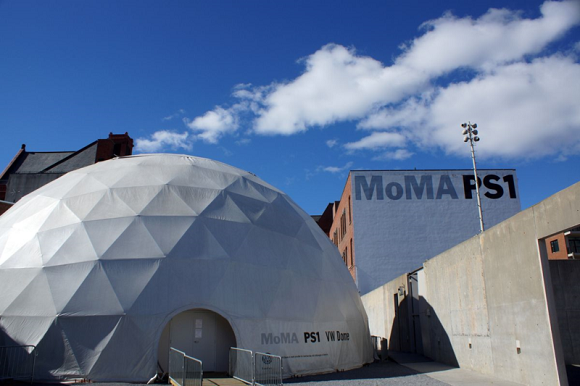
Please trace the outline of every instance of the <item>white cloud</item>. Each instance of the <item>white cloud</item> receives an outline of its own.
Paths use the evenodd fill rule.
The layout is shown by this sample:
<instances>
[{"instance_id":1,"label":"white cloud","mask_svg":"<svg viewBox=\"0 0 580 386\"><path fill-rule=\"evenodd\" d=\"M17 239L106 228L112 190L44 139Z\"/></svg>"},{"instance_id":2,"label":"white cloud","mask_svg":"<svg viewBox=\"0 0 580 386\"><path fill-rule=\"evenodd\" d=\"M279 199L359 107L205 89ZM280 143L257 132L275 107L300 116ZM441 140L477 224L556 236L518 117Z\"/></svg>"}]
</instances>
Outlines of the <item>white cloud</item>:
<instances>
[{"instance_id":1,"label":"white cloud","mask_svg":"<svg viewBox=\"0 0 580 386\"><path fill-rule=\"evenodd\" d=\"M359 129L375 131L362 139L343 145L347 151L387 151L375 158L402 160L414 154L404 148L412 144L418 149L440 148L449 153L462 153L467 150L457 133L458 124L466 120L477 121L483 129L478 149L483 156L516 157L537 157L580 153L580 123L575 102L580 100L580 76L574 50L567 57L563 53L546 56L544 50L580 22L580 1L546 2L540 8L541 16L534 19L523 17L521 12L504 9L492 9L478 18L467 17L459 18L448 13L437 19L425 22L421 27L422 35L408 42L399 56L388 66L370 57L358 55L354 49L330 43L302 60L305 71L293 80L261 86L242 84L235 86L232 95L238 102L230 107L220 106L186 123L196 137L210 143L217 143L222 136L237 133L243 118L252 124L252 132L261 135L290 135L305 131L314 126L323 127L338 122L353 121ZM454 71L462 71L465 81L453 83ZM329 147L337 146L338 138L326 142Z\"/></svg>"},{"instance_id":2,"label":"white cloud","mask_svg":"<svg viewBox=\"0 0 580 386\"><path fill-rule=\"evenodd\" d=\"M195 132L202 132L196 136L207 142L212 143L217 143L220 137L227 133L233 133L239 128L237 112L237 105L233 108L227 109L218 106L214 110L206 112L203 116L196 117L195 119L187 123L187 126Z\"/></svg>"},{"instance_id":3,"label":"white cloud","mask_svg":"<svg viewBox=\"0 0 580 386\"><path fill-rule=\"evenodd\" d=\"M406 137L398 133L388 132L374 132L366 137L365 137L358 141L345 144L344 147L348 150L377 149L382 149L392 147L404 147L406 143Z\"/></svg>"},{"instance_id":4,"label":"white cloud","mask_svg":"<svg viewBox=\"0 0 580 386\"><path fill-rule=\"evenodd\" d=\"M243 138L236 141L235 142L236 144L240 146L247 145L251 143L251 139L249 138Z\"/></svg>"},{"instance_id":5,"label":"white cloud","mask_svg":"<svg viewBox=\"0 0 580 386\"><path fill-rule=\"evenodd\" d=\"M184 109L177 110L179 111L175 113L170 115L163 118L161 119L164 121L168 121L183 115L184 113L185 115L185 111Z\"/></svg>"},{"instance_id":6,"label":"white cloud","mask_svg":"<svg viewBox=\"0 0 580 386\"><path fill-rule=\"evenodd\" d=\"M485 157L520 158L537 158L549 155L577 154L580 150L580 110L577 105L580 98L580 65L568 57L555 55L550 57L537 59L529 63L516 63L497 68L494 73L483 75L468 82L453 84L438 90L427 97L411 99L399 108L379 112L360 125L364 127L391 129L397 127L420 146L429 147L437 146L449 153L462 154L468 152L468 147L462 142L459 124L468 120L478 123L481 141L477 143L479 155Z\"/></svg>"},{"instance_id":7,"label":"white cloud","mask_svg":"<svg viewBox=\"0 0 580 386\"><path fill-rule=\"evenodd\" d=\"M151 139L139 138L135 140L135 150L139 152L156 152L164 149L168 147L175 150L182 149L191 150L192 145L189 133L185 132L180 134L178 133L167 131L156 131L151 137Z\"/></svg>"},{"instance_id":8,"label":"white cloud","mask_svg":"<svg viewBox=\"0 0 580 386\"><path fill-rule=\"evenodd\" d=\"M334 174L342 172L350 169L353 164L353 162L349 162L344 165L345 166L340 167L332 166L319 166L316 171L322 171L332 173Z\"/></svg>"},{"instance_id":9,"label":"white cloud","mask_svg":"<svg viewBox=\"0 0 580 386\"><path fill-rule=\"evenodd\" d=\"M338 139L330 139L325 142L328 147L331 148L332 148L338 144Z\"/></svg>"},{"instance_id":10,"label":"white cloud","mask_svg":"<svg viewBox=\"0 0 580 386\"><path fill-rule=\"evenodd\" d=\"M397 149L397 150L390 152L386 152L380 155L373 157L373 160L405 160L411 157L414 153L411 152L405 149Z\"/></svg>"},{"instance_id":11,"label":"white cloud","mask_svg":"<svg viewBox=\"0 0 580 386\"><path fill-rule=\"evenodd\" d=\"M542 16L536 19L522 19L519 12L510 11L506 9L492 9L476 20L468 17L460 19L448 14L438 19L429 21L423 24L423 28L429 31L420 37L413 40L408 50L396 60L396 65L427 73L432 77L437 76L464 66L483 69L493 68L497 65L520 59L529 54L537 54L549 43L560 37L580 21L580 4L575 0L565 2L545 2L540 8Z\"/></svg>"},{"instance_id":12,"label":"white cloud","mask_svg":"<svg viewBox=\"0 0 580 386\"><path fill-rule=\"evenodd\" d=\"M522 19L517 11L492 9L478 19L458 18L448 14L438 19L426 22L423 26L425 33L411 42L401 56L396 59L394 65L386 67L370 57L357 56L355 51L332 43L304 59L306 71L293 81L283 84L274 85L267 95L260 97L264 107L255 121L254 130L260 134L277 134L288 135L307 130L310 126L324 126L340 121L361 119L378 106L395 103L428 87L429 82L458 68L467 67L477 70L492 70L496 66L521 59L528 55L537 53L580 21L580 8L577 2L546 2L541 6L542 17L535 19Z\"/></svg>"}]
</instances>

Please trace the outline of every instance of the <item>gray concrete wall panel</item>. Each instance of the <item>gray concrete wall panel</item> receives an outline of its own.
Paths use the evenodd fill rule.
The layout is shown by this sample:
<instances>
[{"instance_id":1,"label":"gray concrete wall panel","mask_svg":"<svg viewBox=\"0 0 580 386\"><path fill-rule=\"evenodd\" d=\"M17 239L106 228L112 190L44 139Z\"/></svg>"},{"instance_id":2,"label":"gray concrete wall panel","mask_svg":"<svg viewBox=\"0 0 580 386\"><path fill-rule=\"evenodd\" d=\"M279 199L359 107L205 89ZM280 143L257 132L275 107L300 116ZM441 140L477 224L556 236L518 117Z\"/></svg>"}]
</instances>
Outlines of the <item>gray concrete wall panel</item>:
<instances>
[{"instance_id":1,"label":"gray concrete wall panel","mask_svg":"<svg viewBox=\"0 0 580 386\"><path fill-rule=\"evenodd\" d=\"M423 271L425 288L419 291L426 310L421 316L421 325L424 353L433 359L466 368L514 382L531 385L567 385L564 358L569 363L578 363L580 304L580 290L577 279L580 273L580 261L547 261L543 238L580 224L580 182L565 190L425 262ZM373 319L385 319L387 336L391 336L396 324L378 309L373 307L374 298L364 295L363 300L372 326L379 324ZM395 293L404 275L383 286L383 298L387 299ZM560 339L560 328L565 345L563 350Z\"/></svg>"}]
</instances>

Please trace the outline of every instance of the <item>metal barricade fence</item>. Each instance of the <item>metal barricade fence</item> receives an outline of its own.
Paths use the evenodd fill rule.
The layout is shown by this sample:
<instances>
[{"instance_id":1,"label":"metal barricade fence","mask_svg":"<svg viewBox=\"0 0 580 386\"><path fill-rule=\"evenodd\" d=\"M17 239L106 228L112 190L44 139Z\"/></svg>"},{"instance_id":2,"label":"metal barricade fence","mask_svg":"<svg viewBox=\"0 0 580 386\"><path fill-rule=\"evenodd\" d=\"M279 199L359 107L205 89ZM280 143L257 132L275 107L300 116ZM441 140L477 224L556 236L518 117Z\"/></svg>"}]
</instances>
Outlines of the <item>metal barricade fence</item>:
<instances>
[{"instance_id":1,"label":"metal barricade fence","mask_svg":"<svg viewBox=\"0 0 580 386\"><path fill-rule=\"evenodd\" d=\"M203 376L202 361L192 357L185 355L184 358L185 365L184 366L184 370L185 374L184 379L184 386L202 386L203 380Z\"/></svg>"},{"instance_id":2,"label":"metal barricade fence","mask_svg":"<svg viewBox=\"0 0 580 386\"><path fill-rule=\"evenodd\" d=\"M254 384L264 386L269 385L282 386L282 358L279 356L263 353L256 352L254 355Z\"/></svg>"},{"instance_id":3,"label":"metal barricade fence","mask_svg":"<svg viewBox=\"0 0 580 386\"><path fill-rule=\"evenodd\" d=\"M254 379L253 378L254 369L253 360L253 354L251 350L247 350L238 348L231 347L229 354L229 375L236 379L240 380L249 384L253 384Z\"/></svg>"},{"instance_id":4,"label":"metal barricade fence","mask_svg":"<svg viewBox=\"0 0 580 386\"><path fill-rule=\"evenodd\" d=\"M32 384L34 377L34 371L37 353L36 347L32 345L24 345L22 346L0 346L0 380L11 379L15 380L20 379L29 379Z\"/></svg>"},{"instance_id":5,"label":"metal barricade fence","mask_svg":"<svg viewBox=\"0 0 580 386\"><path fill-rule=\"evenodd\" d=\"M203 376L203 367L201 361L188 355L181 351L171 347L169 354L169 375L170 383L180 386L202 386Z\"/></svg>"}]
</instances>

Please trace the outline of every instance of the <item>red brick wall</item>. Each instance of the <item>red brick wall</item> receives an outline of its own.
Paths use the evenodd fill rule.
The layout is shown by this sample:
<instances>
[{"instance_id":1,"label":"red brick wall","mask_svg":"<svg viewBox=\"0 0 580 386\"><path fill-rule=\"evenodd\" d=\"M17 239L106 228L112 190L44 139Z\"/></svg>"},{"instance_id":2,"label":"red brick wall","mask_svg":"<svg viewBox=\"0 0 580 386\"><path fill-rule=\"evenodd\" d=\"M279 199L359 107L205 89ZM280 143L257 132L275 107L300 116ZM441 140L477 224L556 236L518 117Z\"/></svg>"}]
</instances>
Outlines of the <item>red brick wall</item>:
<instances>
[{"instance_id":1,"label":"red brick wall","mask_svg":"<svg viewBox=\"0 0 580 386\"><path fill-rule=\"evenodd\" d=\"M549 237L545 239L548 256L548 260L559 260L568 259L567 253L566 244L564 233L562 233ZM559 252L552 252L551 241L555 240L558 240Z\"/></svg>"},{"instance_id":2,"label":"red brick wall","mask_svg":"<svg viewBox=\"0 0 580 386\"><path fill-rule=\"evenodd\" d=\"M335 212L333 222L330 231L329 236L332 241L335 241L334 236L336 231L338 243L337 247L349 270L354 279L356 279L354 245L354 232L352 216L351 181L350 173L348 178L339 203L335 208ZM344 213L344 221L342 217ZM346 256L343 255L346 251Z\"/></svg>"}]
</instances>

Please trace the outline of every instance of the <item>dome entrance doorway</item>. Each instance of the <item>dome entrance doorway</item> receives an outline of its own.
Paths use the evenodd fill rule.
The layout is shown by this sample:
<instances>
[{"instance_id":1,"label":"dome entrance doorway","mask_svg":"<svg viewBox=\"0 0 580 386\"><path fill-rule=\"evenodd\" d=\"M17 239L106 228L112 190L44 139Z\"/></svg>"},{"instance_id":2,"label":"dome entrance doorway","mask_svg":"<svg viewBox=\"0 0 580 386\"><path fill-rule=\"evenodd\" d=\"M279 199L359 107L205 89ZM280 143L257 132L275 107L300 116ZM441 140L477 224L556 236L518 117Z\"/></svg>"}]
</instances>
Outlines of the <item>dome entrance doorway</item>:
<instances>
[{"instance_id":1,"label":"dome entrance doorway","mask_svg":"<svg viewBox=\"0 0 580 386\"><path fill-rule=\"evenodd\" d=\"M236 339L232 328L228 321L217 313L203 309L196 309L183 312L173 317L166 326L160 338L159 351L159 363L164 370L168 370L168 360L169 346L184 352L188 355L202 361L204 372L228 372L229 349L236 346Z\"/></svg>"}]
</instances>

